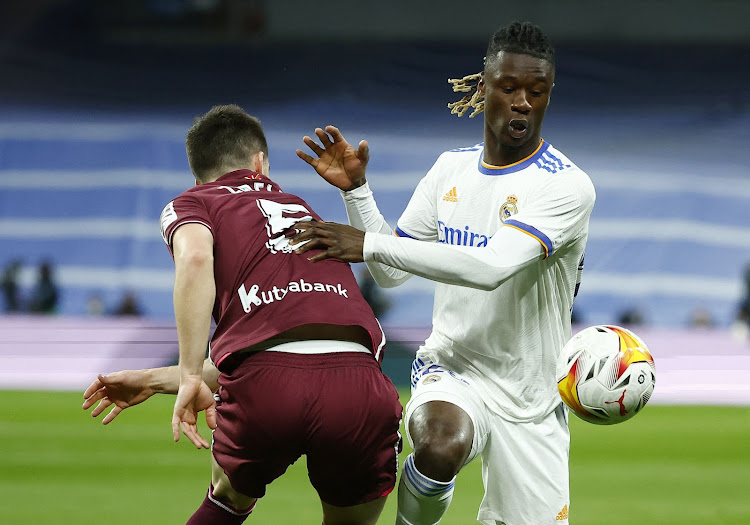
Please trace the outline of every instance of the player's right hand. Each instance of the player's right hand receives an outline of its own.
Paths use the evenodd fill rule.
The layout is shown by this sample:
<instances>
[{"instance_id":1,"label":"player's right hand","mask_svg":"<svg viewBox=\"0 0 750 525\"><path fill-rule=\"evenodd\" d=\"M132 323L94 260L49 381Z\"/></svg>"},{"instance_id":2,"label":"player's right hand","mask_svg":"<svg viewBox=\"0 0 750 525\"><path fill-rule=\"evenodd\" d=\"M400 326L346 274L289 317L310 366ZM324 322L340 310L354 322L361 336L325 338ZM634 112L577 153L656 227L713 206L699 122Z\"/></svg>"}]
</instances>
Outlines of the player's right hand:
<instances>
[{"instance_id":1,"label":"player's right hand","mask_svg":"<svg viewBox=\"0 0 750 525\"><path fill-rule=\"evenodd\" d=\"M180 429L198 449L204 448L209 449L210 445L208 441L202 437L197 428L197 412L205 411L207 426L212 430L217 429L217 421L216 404L213 393L201 377L181 378L173 413L172 422L173 437L175 442L179 441Z\"/></svg>"},{"instance_id":2,"label":"player's right hand","mask_svg":"<svg viewBox=\"0 0 750 525\"><path fill-rule=\"evenodd\" d=\"M303 141L319 158L315 158L300 150L296 150L297 156L314 168L316 172L328 182L344 191L348 191L362 185L366 182L365 176L366 168L369 158L369 148L366 140L362 140L356 149L346 141L342 134L336 127L329 125L324 129L316 128L315 133L323 147L308 136L303 137Z\"/></svg>"},{"instance_id":3,"label":"player's right hand","mask_svg":"<svg viewBox=\"0 0 750 525\"><path fill-rule=\"evenodd\" d=\"M85 411L99 401L99 403L91 413L92 417L97 417L111 405L115 405L112 409L104 418L102 422L105 425L109 423L126 408L136 405L143 402L155 393L149 386L145 374L139 370L126 370L105 375L98 374L98 378L87 388L83 395L85 399L82 407Z\"/></svg>"}]
</instances>

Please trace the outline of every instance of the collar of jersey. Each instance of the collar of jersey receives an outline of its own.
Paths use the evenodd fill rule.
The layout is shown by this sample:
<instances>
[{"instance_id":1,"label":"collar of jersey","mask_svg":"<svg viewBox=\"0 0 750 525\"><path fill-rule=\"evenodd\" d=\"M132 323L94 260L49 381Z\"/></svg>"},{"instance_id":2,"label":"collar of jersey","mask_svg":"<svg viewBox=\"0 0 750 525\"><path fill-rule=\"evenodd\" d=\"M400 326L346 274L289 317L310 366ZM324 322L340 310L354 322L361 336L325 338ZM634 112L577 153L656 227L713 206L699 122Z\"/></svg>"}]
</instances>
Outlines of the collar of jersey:
<instances>
[{"instance_id":1,"label":"collar of jersey","mask_svg":"<svg viewBox=\"0 0 750 525\"><path fill-rule=\"evenodd\" d=\"M483 151L479 158L478 169L480 173L487 175L504 175L520 171L534 163L548 149L549 145L546 141L542 140L534 152L529 156L515 163L503 166L495 166L488 164L483 161Z\"/></svg>"},{"instance_id":2,"label":"collar of jersey","mask_svg":"<svg viewBox=\"0 0 750 525\"><path fill-rule=\"evenodd\" d=\"M216 182L225 180L229 179L233 179L243 177L247 178L249 180L257 180L264 179L271 180L266 176L248 169L242 169L229 172L216 179Z\"/></svg>"}]
</instances>

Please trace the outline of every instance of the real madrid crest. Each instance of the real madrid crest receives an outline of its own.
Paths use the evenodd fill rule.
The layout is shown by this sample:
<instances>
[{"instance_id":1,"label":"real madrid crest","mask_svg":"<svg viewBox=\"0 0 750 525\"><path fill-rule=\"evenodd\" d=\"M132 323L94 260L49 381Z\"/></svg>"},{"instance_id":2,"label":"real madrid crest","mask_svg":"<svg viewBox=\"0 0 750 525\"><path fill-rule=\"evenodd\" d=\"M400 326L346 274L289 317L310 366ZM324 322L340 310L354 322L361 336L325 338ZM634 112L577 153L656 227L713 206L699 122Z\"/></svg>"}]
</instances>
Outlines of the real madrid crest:
<instances>
[{"instance_id":1,"label":"real madrid crest","mask_svg":"<svg viewBox=\"0 0 750 525\"><path fill-rule=\"evenodd\" d=\"M518 210L516 205L518 201L517 196L513 194L508 196L505 203L501 206L499 214L501 221L504 222L512 215L517 214Z\"/></svg>"}]
</instances>

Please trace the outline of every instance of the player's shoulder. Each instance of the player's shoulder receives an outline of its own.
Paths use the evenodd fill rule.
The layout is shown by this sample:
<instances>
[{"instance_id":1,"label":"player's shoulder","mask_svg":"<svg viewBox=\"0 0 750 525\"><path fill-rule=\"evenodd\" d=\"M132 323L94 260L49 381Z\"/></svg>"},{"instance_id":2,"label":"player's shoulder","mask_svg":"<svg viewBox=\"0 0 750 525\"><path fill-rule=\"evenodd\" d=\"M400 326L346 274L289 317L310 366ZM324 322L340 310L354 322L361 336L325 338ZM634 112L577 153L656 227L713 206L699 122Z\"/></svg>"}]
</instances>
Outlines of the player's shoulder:
<instances>
[{"instance_id":1,"label":"player's shoulder","mask_svg":"<svg viewBox=\"0 0 750 525\"><path fill-rule=\"evenodd\" d=\"M449 162L466 162L466 160L481 155L484 145L483 143L479 143L472 146L460 147L445 151L439 156L438 161Z\"/></svg>"},{"instance_id":2,"label":"player's shoulder","mask_svg":"<svg viewBox=\"0 0 750 525\"><path fill-rule=\"evenodd\" d=\"M201 198L202 194L205 194L206 185L196 185L188 188L183 191L173 198L173 200L197 200Z\"/></svg>"},{"instance_id":3,"label":"player's shoulder","mask_svg":"<svg viewBox=\"0 0 750 525\"><path fill-rule=\"evenodd\" d=\"M474 152L478 152L483 150L484 145L483 141L472 146L460 147L445 151L443 154L468 154Z\"/></svg>"},{"instance_id":4,"label":"player's shoulder","mask_svg":"<svg viewBox=\"0 0 750 525\"><path fill-rule=\"evenodd\" d=\"M550 144L545 153L545 158L552 162L557 169L551 168L548 172L552 180L558 183L559 186L571 189L583 197L587 200L594 201L596 195L594 185L589 175L562 152Z\"/></svg>"},{"instance_id":5,"label":"player's shoulder","mask_svg":"<svg viewBox=\"0 0 750 525\"><path fill-rule=\"evenodd\" d=\"M197 206L205 206L205 188L198 185L185 190L175 197L170 202L167 206L176 204L182 207L188 206L192 207Z\"/></svg>"},{"instance_id":6,"label":"player's shoulder","mask_svg":"<svg viewBox=\"0 0 750 525\"><path fill-rule=\"evenodd\" d=\"M577 171L584 172L581 168L563 152L550 143L545 141L547 147L544 149L542 157L545 158L548 163L550 162L556 164L559 172L568 171L573 172Z\"/></svg>"},{"instance_id":7,"label":"player's shoulder","mask_svg":"<svg viewBox=\"0 0 750 525\"><path fill-rule=\"evenodd\" d=\"M160 221L163 235L167 226L177 221L178 217L184 216L189 214L194 215L208 216L210 213L210 200L205 199L205 193L206 185L196 185L185 190L171 200L164 206L160 215Z\"/></svg>"},{"instance_id":8,"label":"player's shoulder","mask_svg":"<svg viewBox=\"0 0 750 525\"><path fill-rule=\"evenodd\" d=\"M435 163L432 171L438 174L443 173L455 173L457 167L474 167L482 154L483 148L483 142L472 146L456 148L442 152Z\"/></svg>"}]
</instances>

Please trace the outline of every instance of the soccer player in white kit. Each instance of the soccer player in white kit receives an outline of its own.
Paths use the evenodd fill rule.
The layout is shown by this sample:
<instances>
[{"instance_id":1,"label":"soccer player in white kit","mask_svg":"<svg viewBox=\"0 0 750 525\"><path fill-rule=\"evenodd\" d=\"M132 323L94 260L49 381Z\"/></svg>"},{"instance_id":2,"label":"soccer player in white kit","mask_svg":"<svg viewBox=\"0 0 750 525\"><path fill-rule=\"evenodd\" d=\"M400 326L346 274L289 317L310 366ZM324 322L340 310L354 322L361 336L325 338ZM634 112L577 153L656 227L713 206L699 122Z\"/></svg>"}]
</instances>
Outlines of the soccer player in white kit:
<instances>
[{"instance_id":1,"label":"soccer player in white kit","mask_svg":"<svg viewBox=\"0 0 750 525\"><path fill-rule=\"evenodd\" d=\"M406 408L406 427L414 452L405 460L398 491L397 525L438 524L451 501L455 476L464 465L481 455L485 494L476 519L485 524L527 525L568 523L569 505L567 410L557 392L555 369L557 354L571 335L570 313L579 284L595 192L589 177L561 152L541 138L542 123L554 82L554 51L542 30L532 24L515 22L497 31L490 40L483 73L453 81L459 91L471 91L476 80L476 92L449 106L460 115L470 107L484 112L484 143L443 153L418 185L394 232L378 210L364 176L369 152L365 140L354 149L334 126L315 130L322 147L307 136L303 140L318 158L298 151L298 155L341 191L352 227L330 223L308 223L292 243L311 240L297 251L324 248L312 261L332 257L351 262L365 261L376 281L383 286L397 286L414 274L436 281L432 333L418 352L412 370L412 396Z\"/></svg>"}]
</instances>

